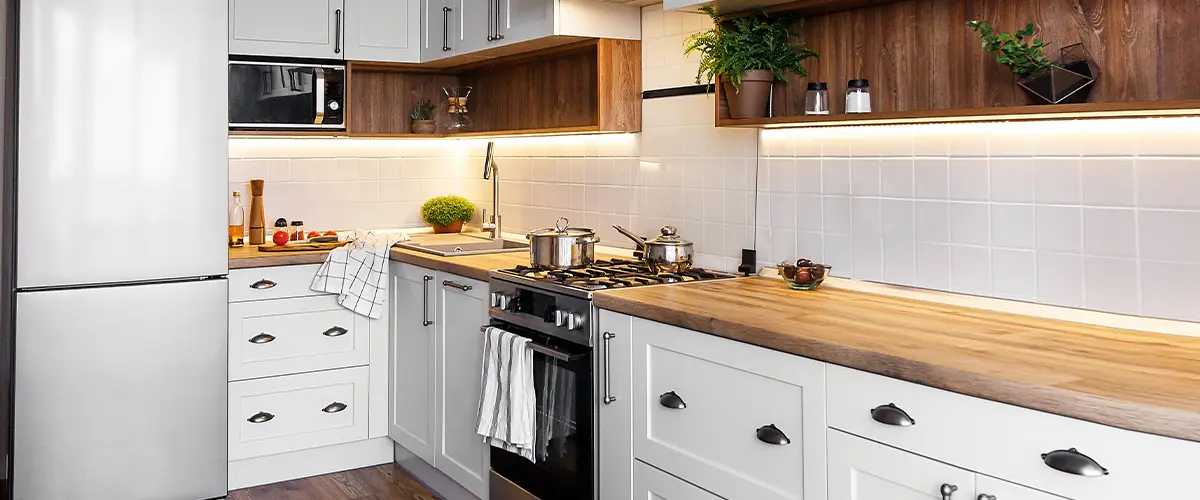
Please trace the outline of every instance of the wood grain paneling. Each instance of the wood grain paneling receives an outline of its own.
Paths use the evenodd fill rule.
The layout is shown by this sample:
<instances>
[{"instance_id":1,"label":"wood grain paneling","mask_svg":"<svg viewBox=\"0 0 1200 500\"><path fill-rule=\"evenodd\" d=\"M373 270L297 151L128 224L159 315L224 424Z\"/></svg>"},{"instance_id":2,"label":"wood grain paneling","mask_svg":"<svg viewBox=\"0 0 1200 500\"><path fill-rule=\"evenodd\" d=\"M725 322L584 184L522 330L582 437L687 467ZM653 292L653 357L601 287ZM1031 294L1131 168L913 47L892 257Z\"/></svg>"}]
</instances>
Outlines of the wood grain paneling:
<instances>
[{"instance_id":1,"label":"wood grain paneling","mask_svg":"<svg viewBox=\"0 0 1200 500\"><path fill-rule=\"evenodd\" d=\"M429 98L438 104L437 121L440 128L448 119L446 100L442 87L457 85L459 81L457 75L400 70L373 65L361 68L351 66L348 126L349 135L394 134L411 134L411 110L421 98Z\"/></svg>"},{"instance_id":2,"label":"wood grain paneling","mask_svg":"<svg viewBox=\"0 0 1200 500\"><path fill-rule=\"evenodd\" d=\"M827 287L811 292L792 291L779 279L747 278L596 292L594 304L602 308L941 389L1130 430L1200 442L1200 339L1110 328L886 296Z\"/></svg>"},{"instance_id":3,"label":"wood grain paneling","mask_svg":"<svg viewBox=\"0 0 1200 500\"><path fill-rule=\"evenodd\" d=\"M601 131L623 131L632 132L641 130L641 93L642 89L641 70L641 41L604 39L599 41L597 48L598 70L598 124Z\"/></svg>"},{"instance_id":4,"label":"wood grain paneling","mask_svg":"<svg viewBox=\"0 0 1200 500\"><path fill-rule=\"evenodd\" d=\"M473 87L468 105L471 110L475 131L486 131L584 126L597 124L598 95L597 52L595 45L580 49L539 58L496 63L477 67L461 75L461 84Z\"/></svg>"},{"instance_id":5,"label":"wood grain paneling","mask_svg":"<svg viewBox=\"0 0 1200 500\"><path fill-rule=\"evenodd\" d=\"M876 113L894 113L1026 106L1026 98L1016 85L1016 77L981 48L978 35L964 28L965 21L985 19L1009 33L1032 21L1040 28L1036 36L1049 42L1047 54L1054 59L1061 47L1083 42L1102 72L1091 94L1091 103L1138 103L1200 99L1200 82L1193 75L1200 48L1194 27L1200 22L1200 2L1192 0L903 0L809 16L791 27L823 57L807 61L810 79L793 76L788 84L776 86L774 115L781 117L802 115L808 80L829 82L833 114L844 112L843 92L848 79L869 78ZM1152 109L1152 106L1132 105L1131 110ZM807 0L799 4L821 4Z\"/></svg>"}]
</instances>

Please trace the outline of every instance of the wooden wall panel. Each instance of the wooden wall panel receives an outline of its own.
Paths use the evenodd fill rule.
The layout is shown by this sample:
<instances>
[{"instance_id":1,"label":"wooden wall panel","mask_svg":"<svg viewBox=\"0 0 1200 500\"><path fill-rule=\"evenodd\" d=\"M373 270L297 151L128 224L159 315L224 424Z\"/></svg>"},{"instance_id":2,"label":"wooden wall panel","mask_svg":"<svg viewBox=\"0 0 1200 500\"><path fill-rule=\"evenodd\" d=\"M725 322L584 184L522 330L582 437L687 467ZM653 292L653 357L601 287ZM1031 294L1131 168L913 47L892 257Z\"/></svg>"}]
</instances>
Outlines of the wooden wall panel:
<instances>
[{"instance_id":1,"label":"wooden wall panel","mask_svg":"<svg viewBox=\"0 0 1200 500\"><path fill-rule=\"evenodd\" d=\"M360 69L352 68L350 83L348 132L356 136L387 135L407 134L411 132L410 114L413 107L421 97L429 98L438 104L437 119L439 130L448 120L446 99L441 87L458 85L458 77L453 75L418 72L406 72L383 68Z\"/></svg>"},{"instance_id":2,"label":"wooden wall panel","mask_svg":"<svg viewBox=\"0 0 1200 500\"><path fill-rule=\"evenodd\" d=\"M627 40L604 39L599 41L597 48L598 60L598 123L601 131L616 131L635 132L641 130L641 94L642 90L641 69L641 41Z\"/></svg>"},{"instance_id":3,"label":"wooden wall panel","mask_svg":"<svg viewBox=\"0 0 1200 500\"><path fill-rule=\"evenodd\" d=\"M999 29L1011 33L1031 21L1040 27L1037 36L1049 42L1047 54L1054 59L1061 47L1082 41L1102 72L1089 101L1098 103L1200 99L1200 80L1194 76L1200 64L1200 36L1195 33L1200 21L1200 0L905 0L877 5L810 16L792 26L823 57L807 61L812 81L828 81L834 113L843 113L845 83L852 78L869 78L876 111L912 111L1014 106L1026 105L1025 95L1017 88L1014 75L981 48L978 36L964 27L966 21L979 18L993 22ZM788 84L776 88L775 116L802 115L807 81L794 75Z\"/></svg>"},{"instance_id":4,"label":"wooden wall panel","mask_svg":"<svg viewBox=\"0 0 1200 500\"><path fill-rule=\"evenodd\" d=\"M595 44L580 49L510 62L476 67L460 75L462 84L474 87L469 102L475 130L517 130L588 126L598 125L598 96L597 51Z\"/></svg>"}]
</instances>

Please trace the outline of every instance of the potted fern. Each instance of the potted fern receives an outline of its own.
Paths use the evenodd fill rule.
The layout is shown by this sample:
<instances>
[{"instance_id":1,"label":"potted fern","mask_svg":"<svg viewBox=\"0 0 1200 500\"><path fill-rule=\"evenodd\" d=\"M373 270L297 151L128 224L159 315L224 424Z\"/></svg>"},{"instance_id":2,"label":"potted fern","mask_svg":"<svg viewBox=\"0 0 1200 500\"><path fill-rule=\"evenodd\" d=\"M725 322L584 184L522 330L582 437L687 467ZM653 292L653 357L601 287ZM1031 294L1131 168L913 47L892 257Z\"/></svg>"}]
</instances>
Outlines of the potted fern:
<instances>
[{"instance_id":1,"label":"potted fern","mask_svg":"<svg viewBox=\"0 0 1200 500\"><path fill-rule=\"evenodd\" d=\"M967 28L980 34L983 49L995 55L997 62L1006 66L1018 77L1018 84L1033 104L1085 103L1099 72L1080 43L1061 48L1059 60L1052 61L1047 58L1044 51L1046 41L1032 38L1035 32L1035 25L1030 23L1024 28L1012 34L997 31L989 22L976 20L966 23Z\"/></svg>"},{"instance_id":2,"label":"potted fern","mask_svg":"<svg viewBox=\"0 0 1200 500\"><path fill-rule=\"evenodd\" d=\"M436 132L435 113L438 105L434 103L428 98L421 98L413 108L410 115L412 122L411 126L412 132L419 134L432 134Z\"/></svg>"},{"instance_id":3,"label":"potted fern","mask_svg":"<svg viewBox=\"0 0 1200 500\"><path fill-rule=\"evenodd\" d=\"M464 222L472 219L476 208L468 199L455 195L433 197L425 202L421 209L422 219L433 227L435 233L457 233L461 231Z\"/></svg>"},{"instance_id":4,"label":"potted fern","mask_svg":"<svg viewBox=\"0 0 1200 500\"><path fill-rule=\"evenodd\" d=\"M774 82L787 82L789 72L805 78L808 74L802 64L805 59L819 56L817 52L805 46L787 27L790 17L769 17L764 13L723 21L712 7L702 7L702 11L713 19L712 29L689 36L685 42L685 55L700 53L700 63L696 83L711 83L720 76L732 118L760 118L768 115L768 103Z\"/></svg>"}]
</instances>

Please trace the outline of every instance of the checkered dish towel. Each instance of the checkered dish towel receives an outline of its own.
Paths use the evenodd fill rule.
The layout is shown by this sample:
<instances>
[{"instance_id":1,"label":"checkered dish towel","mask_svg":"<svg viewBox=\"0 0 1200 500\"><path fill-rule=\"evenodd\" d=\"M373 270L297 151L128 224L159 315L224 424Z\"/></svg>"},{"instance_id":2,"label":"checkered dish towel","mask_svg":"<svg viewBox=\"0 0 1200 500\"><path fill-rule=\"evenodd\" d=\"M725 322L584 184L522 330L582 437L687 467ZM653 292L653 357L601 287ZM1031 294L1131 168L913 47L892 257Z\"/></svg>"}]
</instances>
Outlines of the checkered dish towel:
<instances>
[{"instance_id":1,"label":"checkered dish towel","mask_svg":"<svg viewBox=\"0 0 1200 500\"><path fill-rule=\"evenodd\" d=\"M337 303L356 313L374 319L380 319L384 312L387 294L389 250L394 243L409 239L405 234L381 234L356 232L356 239L351 243L332 250L316 274L310 288L314 291L339 294Z\"/></svg>"}]
</instances>

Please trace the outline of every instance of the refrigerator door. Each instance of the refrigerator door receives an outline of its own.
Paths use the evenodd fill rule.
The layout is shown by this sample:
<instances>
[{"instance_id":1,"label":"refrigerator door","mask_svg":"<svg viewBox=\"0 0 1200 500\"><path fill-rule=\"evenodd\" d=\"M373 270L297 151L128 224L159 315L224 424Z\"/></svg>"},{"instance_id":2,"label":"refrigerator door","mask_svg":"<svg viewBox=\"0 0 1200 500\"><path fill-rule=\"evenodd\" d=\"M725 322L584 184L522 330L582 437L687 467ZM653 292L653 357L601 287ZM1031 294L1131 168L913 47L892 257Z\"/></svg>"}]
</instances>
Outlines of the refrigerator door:
<instances>
[{"instance_id":1,"label":"refrigerator door","mask_svg":"<svg viewBox=\"0 0 1200 500\"><path fill-rule=\"evenodd\" d=\"M227 2L218 0L22 0L20 9L18 233L18 288L138 281L227 274L227 114ZM145 246L147 239L170 242L156 249Z\"/></svg>"},{"instance_id":2,"label":"refrigerator door","mask_svg":"<svg viewBox=\"0 0 1200 500\"><path fill-rule=\"evenodd\" d=\"M223 497L227 491L227 281L219 279L195 282L17 293L14 461L14 498L25 500L195 500Z\"/></svg>"}]
</instances>

